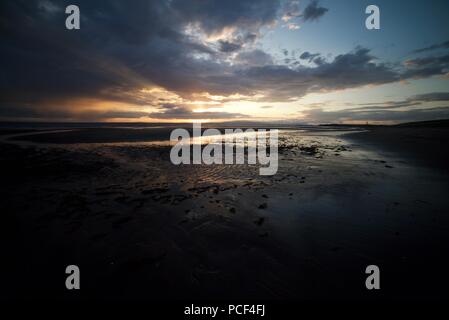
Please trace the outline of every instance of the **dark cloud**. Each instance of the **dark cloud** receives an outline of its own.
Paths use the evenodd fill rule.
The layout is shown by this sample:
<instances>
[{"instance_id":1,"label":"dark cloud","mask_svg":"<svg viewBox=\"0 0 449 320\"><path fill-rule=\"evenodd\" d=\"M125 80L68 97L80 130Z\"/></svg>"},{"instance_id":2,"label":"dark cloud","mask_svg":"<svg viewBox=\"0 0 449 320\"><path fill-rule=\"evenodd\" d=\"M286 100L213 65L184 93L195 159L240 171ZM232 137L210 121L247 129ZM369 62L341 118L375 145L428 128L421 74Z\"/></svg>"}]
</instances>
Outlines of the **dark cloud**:
<instances>
[{"instance_id":1,"label":"dark cloud","mask_svg":"<svg viewBox=\"0 0 449 320\"><path fill-rule=\"evenodd\" d=\"M439 49L449 49L449 41L447 41L440 43L436 44L426 47L418 49L413 51L413 53L419 53L436 50Z\"/></svg>"},{"instance_id":2,"label":"dark cloud","mask_svg":"<svg viewBox=\"0 0 449 320\"><path fill-rule=\"evenodd\" d=\"M320 56L314 59L313 60L314 63L319 66L320 65L324 65L326 61L325 58L324 58Z\"/></svg>"},{"instance_id":3,"label":"dark cloud","mask_svg":"<svg viewBox=\"0 0 449 320\"><path fill-rule=\"evenodd\" d=\"M294 1L286 1L284 4L283 9L283 13L282 18L284 21L288 21L290 20L298 17L301 16L301 13L299 5L299 1L292 0Z\"/></svg>"},{"instance_id":4,"label":"dark cloud","mask_svg":"<svg viewBox=\"0 0 449 320\"><path fill-rule=\"evenodd\" d=\"M263 51L259 49L249 51L241 52L236 56L235 61L235 62L248 66L260 66L269 65L273 64L273 60L271 56Z\"/></svg>"},{"instance_id":5,"label":"dark cloud","mask_svg":"<svg viewBox=\"0 0 449 320\"><path fill-rule=\"evenodd\" d=\"M321 108L308 110L304 113L304 119L311 122L322 123L333 123L349 121L356 121L363 122L378 121L383 122L388 121L399 122L420 121L424 121L441 119L445 119L449 118L449 107L438 107L434 108L424 108L402 111L388 110L356 111L347 110L335 111L324 111Z\"/></svg>"},{"instance_id":6,"label":"dark cloud","mask_svg":"<svg viewBox=\"0 0 449 320\"><path fill-rule=\"evenodd\" d=\"M0 109L0 117L8 120L31 119L39 119L44 121L59 120L90 121L103 121L108 119L117 118L138 119L144 117L148 117L148 112L124 111L104 111L90 110L73 112L75 111L59 108L45 109L34 106L20 105L3 105Z\"/></svg>"},{"instance_id":7,"label":"dark cloud","mask_svg":"<svg viewBox=\"0 0 449 320\"><path fill-rule=\"evenodd\" d=\"M444 101L449 101L449 92L431 92L433 93L429 93L412 96L409 100L416 101L425 102Z\"/></svg>"},{"instance_id":8,"label":"dark cloud","mask_svg":"<svg viewBox=\"0 0 449 320\"><path fill-rule=\"evenodd\" d=\"M317 20L323 16L329 9L320 6L318 0L312 0L305 8L302 13L300 9L299 1L295 0L285 1L282 12L282 20L286 22L301 17L305 21L312 21ZM294 23L289 26L296 26Z\"/></svg>"},{"instance_id":9,"label":"dark cloud","mask_svg":"<svg viewBox=\"0 0 449 320\"><path fill-rule=\"evenodd\" d=\"M5 1L0 2L2 40L0 57L4 62L0 83L2 102L41 103L81 97L93 97L120 101L127 100L131 103L148 104L152 102L144 98L134 99L133 95L136 90L153 85L158 85L181 94L188 94L197 90L201 91L202 79L222 74L225 66L221 63L196 59L195 54L215 55L214 50L183 33L189 24L200 25L205 33L218 32L228 27L236 28L238 42L221 42L221 50L230 52L256 40L258 28L274 21L280 1L265 0L261 1L153 1L137 0L131 5L124 1L93 1L81 0L76 3L81 9L81 30L69 31L65 29L65 14L63 10L69 1L47 1L45 7L36 1Z\"/></svg>"},{"instance_id":10,"label":"dark cloud","mask_svg":"<svg viewBox=\"0 0 449 320\"><path fill-rule=\"evenodd\" d=\"M301 54L299 58L303 60L308 60L309 63L312 62L316 64L317 65L321 65L325 63L326 62L325 58L321 57L322 56L318 53L311 53L307 51Z\"/></svg>"},{"instance_id":11,"label":"dark cloud","mask_svg":"<svg viewBox=\"0 0 449 320\"><path fill-rule=\"evenodd\" d=\"M315 53L313 54L307 51L306 51L302 53L299 58L304 60L308 60L311 61L315 58L321 55L319 53Z\"/></svg>"},{"instance_id":12,"label":"dark cloud","mask_svg":"<svg viewBox=\"0 0 449 320\"><path fill-rule=\"evenodd\" d=\"M420 58L412 59L405 61L405 65L407 69L402 75L402 79L415 78L420 78L429 77L437 75L443 75L449 72L449 55L445 55L441 56L436 56Z\"/></svg>"},{"instance_id":13,"label":"dark cloud","mask_svg":"<svg viewBox=\"0 0 449 320\"><path fill-rule=\"evenodd\" d=\"M447 66L449 63L449 55L443 55L445 56L430 57L411 59L410 59L405 62L407 66L413 67L417 67L438 66Z\"/></svg>"},{"instance_id":14,"label":"dark cloud","mask_svg":"<svg viewBox=\"0 0 449 320\"><path fill-rule=\"evenodd\" d=\"M294 101L309 93L388 83L413 78L447 74L449 56L427 57L408 60L402 69L378 62L368 49L362 48L336 56L332 61L323 59L319 53L304 52L300 57L315 63L313 67L302 66L292 58L283 56L290 65L276 65L270 54L253 46L259 36L262 28L272 24L282 14L280 0L237 0L233 1L211 0L136 0L131 3L117 0L76 1L81 10L81 30L73 31L66 30L64 9L71 1L48 1L2 0L0 4L0 32L2 36L0 55L2 66L0 77L0 116L41 117L48 113L49 117L74 117L67 105L75 99L94 99L156 108L167 102L149 93L142 93L140 89L155 86L164 88L183 99L190 99L194 93L207 92L212 95L228 96L238 93L260 101ZM171 105L147 115L162 118L177 115L181 117L212 116L239 117L243 115L208 112L194 113L186 107ZM328 11L313 0L303 12L304 20L316 20ZM92 110L91 117L143 117L145 112L99 113ZM231 34L217 40L197 39L200 34L215 36L226 32ZM290 16L299 14L294 7Z\"/></svg>"},{"instance_id":15,"label":"dark cloud","mask_svg":"<svg viewBox=\"0 0 449 320\"><path fill-rule=\"evenodd\" d=\"M218 42L219 46L219 50L222 52L228 52L226 53L235 52L240 50L246 45L250 45L254 43L257 38L257 35L253 33L247 33L243 35L239 34L237 34L231 41L227 40L219 40Z\"/></svg>"},{"instance_id":16,"label":"dark cloud","mask_svg":"<svg viewBox=\"0 0 449 320\"><path fill-rule=\"evenodd\" d=\"M312 0L309 4L304 10L302 17L303 17L304 21L312 21L317 20L323 16L329 9L320 6L318 0Z\"/></svg>"},{"instance_id":17,"label":"dark cloud","mask_svg":"<svg viewBox=\"0 0 449 320\"><path fill-rule=\"evenodd\" d=\"M61 111L57 111L49 113L48 114L48 110L40 110L34 107L26 105L11 105L3 104L0 108L0 117L4 119L9 119L32 118L42 118L46 117L50 119L59 118L66 118L70 116L69 112Z\"/></svg>"},{"instance_id":18,"label":"dark cloud","mask_svg":"<svg viewBox=\"0 0 449 320\"><path fill-rule=\"evenodd\" d=\"M321 123L326 122L342 122L350 120L353 121L394 121L398 122L409 121L419 121L449 118L449 106L443 106L431 107L425 104L432 102L449 102L449 92L434 92L412 96L402 101L390 101L374 104L363 104L358 107L335 111L325 111L320 105L316 108L307 110L304 113L305 119Z\"/></svg>"},{"instance_id":19,"label":"dark cloud","mask_svg":"<svg viewBox=\"0 0 449 320\"><path fill-rule=\"evenodd\" d=\"M235 43L227 41L220 40L219 42L220 46L220 51L225 52L232 52L240 50L242 48L242 44L238 43Z\"/></svg>"},{"instance_id":20,"label":"dark cloud","mask_svg":"<svg viewBox=\"0 0 449 320\"><path fill-rule=\"evenodd\" d=\"M358 107L347 109L352 112L361 111L368 111L392 109L397 109L414 106L421 105L431 102L449 102L449 92L433 92L429 93L416 95L410 97L404 100L398 101L389 101L378 103L373 104L371 103L359 105Z\"/></svg>"},{"instance_id":21,"label":"dark cloud","mask_svg":"<svg viewBox=\"0 0 449 320\"><path fill-rule=\"evenodd\" d=\"M205 32L212 34L222 31L225 27L235 27L247 30L255 30L264 25L269 24L275 21L280 5L280 1L276 0L211 0L207 1L203 0L174 0L169 2L171 7L174 11L176 16L183 22L194 22L200 25Z\"/></svg>"},{"instance_id":22,"label":"dark cloud","mask_svg":"<svg viewBox=\"0 0 449 320\"><path fill-rule=\"evenodd\" d=\"M164 105L161 111L155 112L149 114L150 117L156 119L215 119L238 118L248 118L249 116L244 114L238 113L222 112L210 111L198 112L194 112L189 108L184 106L170 105Z\"/></svg>"},{"instance_id":23,"label":"dark cloud","mask_svg":"<svg viewBox=\"0 0 449 320\"><path fill-rule=\"evenodd\" d=\"M301 97L310 92L328 91L358 87L366 85L382 84L397 81L400 79L399 75L387 65L380 63L375 63L373 57L368 49L362 48L358 48L354 51L346 54L338 55L333 61L324 63L315 67L299 67L296 69L289 68L285 66L271 65L259 67L253 67L239 72L234 84L246 89L250 93L256 93L265 94L265 101L288 101L295 98Z\"/></svg>"}]
</instances>

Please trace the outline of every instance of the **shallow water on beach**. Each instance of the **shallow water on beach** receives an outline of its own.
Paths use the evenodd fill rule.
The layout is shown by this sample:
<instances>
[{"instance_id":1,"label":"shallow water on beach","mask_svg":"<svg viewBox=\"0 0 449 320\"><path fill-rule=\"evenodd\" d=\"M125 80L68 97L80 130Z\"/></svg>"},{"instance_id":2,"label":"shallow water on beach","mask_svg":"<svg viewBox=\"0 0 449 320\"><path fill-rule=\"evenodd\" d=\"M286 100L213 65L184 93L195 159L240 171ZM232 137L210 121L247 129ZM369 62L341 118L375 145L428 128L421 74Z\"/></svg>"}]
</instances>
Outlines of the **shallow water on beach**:
<instances>
[{"instance_id":1,"label":"shallow water on beach","mask_svg":"<svg viewBox=\"0 0 449 320\"><path fill-rule=\"evenodd\" d=\"M174 165L170 162L168 145L153 145L147 141L91 143L75 143L73 130L68 137L70 143L35 142L11 140L3 156L10 156L14 164L4 176L7 182L2 191L8 201L9 212L15 212L28 238L41 240L23 244L25 250L40 253L25 264L45 274L51 270L50 264L60 260L79 261L90 268L95 285L86 290L91 296L128 297L149 296L148 287L160 298L189 296L199 298L215 297L276 298L311 298L340 296L342 287L352 297L361 298L366 292L359 285L359 274L368 264L377 263L388 270L386 277L395 277L395 286L383 291L387 297L419 296L426 283L408 284L409 272L401 276L402 269L422 272L422 259L436 257L436 252L447 249L448 221L448 177L432 168L417 166L402 155L369 148L338 131L282 130L279 134L279 169L275 176L259 176L258 165ZM123 279L113 286L109 285L111 279ZM20 189L5 187L20 182ZM27 159L22 166L17 159ZM62 254L56 260L53 252Z\"/></svg>"}]
</instances>

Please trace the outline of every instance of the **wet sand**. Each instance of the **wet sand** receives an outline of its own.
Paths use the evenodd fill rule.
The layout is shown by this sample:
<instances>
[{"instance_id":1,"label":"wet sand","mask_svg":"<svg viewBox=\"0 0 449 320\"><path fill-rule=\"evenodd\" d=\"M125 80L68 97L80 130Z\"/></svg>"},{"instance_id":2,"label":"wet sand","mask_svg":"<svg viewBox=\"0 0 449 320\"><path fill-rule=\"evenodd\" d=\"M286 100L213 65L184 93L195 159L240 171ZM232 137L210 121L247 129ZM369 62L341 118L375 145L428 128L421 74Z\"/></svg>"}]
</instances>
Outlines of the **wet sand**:
<instances>
[{"instance_id":1,"label":"wet sand","mask_svg":"<svg viewBox=\"0 0 449 320\"><path fill-rule=\"evenodd\" d=\"M111 137L110 133L82 129L75 133L38 135L5 139L0 143L2 180L2 270L5 279L1 297L67 298L212 299L285 299L291 300L340 299L370 300L375 299L422 299L447 298L449 237L449 175L437 156L410 152L400 138L389 139L402 128L381 129L343 135L335 131L307 132L288 130L280 135L279 171L275 176L259 176L257 165L192 165L174 166L169 159L169 147L144 144L141 138L119 143L106 143L97 137ZM70 264L79 265L82 276L82 290L76 293L65 290L65 267ZM381 290L376 292L365 290L365 268L372 263L381 268ZM428 150L427 139L417 138L411 142L415 150ZM431 134L432 142L447 137L442 129ZM407 128L418 137L428 130Z\"/></svg>"}]
</instances>

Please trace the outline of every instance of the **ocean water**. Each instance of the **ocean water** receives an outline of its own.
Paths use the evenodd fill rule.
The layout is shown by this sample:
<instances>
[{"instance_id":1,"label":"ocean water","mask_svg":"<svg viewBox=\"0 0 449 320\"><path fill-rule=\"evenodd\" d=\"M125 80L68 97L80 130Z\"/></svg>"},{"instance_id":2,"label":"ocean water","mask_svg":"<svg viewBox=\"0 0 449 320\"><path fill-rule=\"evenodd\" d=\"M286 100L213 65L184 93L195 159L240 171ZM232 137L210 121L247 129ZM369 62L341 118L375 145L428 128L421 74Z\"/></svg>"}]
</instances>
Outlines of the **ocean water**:
<instances>
[{"instance_id":1,"label":"ocean water","mask_svg":"<svg viewBox=\"0 0 449 320\"><path fill-rule=\"evenodd\" d=\"M95 143L148 143L165 144L170 142L170 136L173 130L180 128L186 129L189 133L190 137L193 137L193 125L190 123L148 123L45 123L30 122L26 123L0 123L0 131L3 131L3 138L39 143L62 144ZM219 130L221 134L225 133L225 129L241 129L245 131L250 128L256 131L262 130L279 129L279 135L284 135L290 132L299 132L305 135L333 135L345 132L360 129L355 127L340 127L296 124L254 123L243 122L237 123L231 123L205 123L201 125L202 135L208 135L203 132L207 129L214 128ZM192 139L191 143L209 143L215 141L222 140L222 135L210 135L200 139ZM249 134L246 133L236 135L244 137Z\"/></svg>"}]
</instances>

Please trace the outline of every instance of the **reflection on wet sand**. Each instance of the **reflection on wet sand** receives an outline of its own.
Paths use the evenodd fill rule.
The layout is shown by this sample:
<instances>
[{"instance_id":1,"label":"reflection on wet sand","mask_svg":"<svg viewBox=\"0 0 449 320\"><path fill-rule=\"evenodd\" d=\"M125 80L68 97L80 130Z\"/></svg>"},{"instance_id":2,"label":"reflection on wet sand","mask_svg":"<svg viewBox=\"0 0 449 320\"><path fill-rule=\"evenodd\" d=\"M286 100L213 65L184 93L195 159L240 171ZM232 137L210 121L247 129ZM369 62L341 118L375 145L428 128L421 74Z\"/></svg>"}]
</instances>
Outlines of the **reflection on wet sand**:
<instances>
[{"instance_id":1,"label":"reflection on wet sand","mask_svg":"<svg viewBox=\"0 0 449 320\"><path fill-rule=\"evenodd\" d=\"M71 144L41 140L31 144L12 140L2 142L2 195L6 199L4 233L10 244L6 252L17 271L26 266L41 273L42 277L25 281L10 276L6 285L17 294L26 286L30 296L42 294L64 296L64 292L53 273L57 266L76 263L86 272L82 294L86 297L200 298L305 298L370 298L364 287L364 270L368 264L377 264L385 272L382 280L388 283L378 295L390 298L416 297L426 295L441 297L444 292L424 290L435 287L431 281L441 281L437 273L428 272L441 252L447 252L448 222L447 210L449 206L447 172L414 163L409 156L365 147L362 142L336 131L283 130L279 135L279 170L275 176L259 176L257 165L173 165L169 158L169 145L138 141L81 143L74 132L65 133ZM29 140L49 139L50 134L42 135ZM439 261L440 268L447 267L444 261ZM21 231L11 233L8 226ZM414 273L414 283L408 281ZM426 278L416 276L425 272Z\"/></svg>"}]
</instances>

